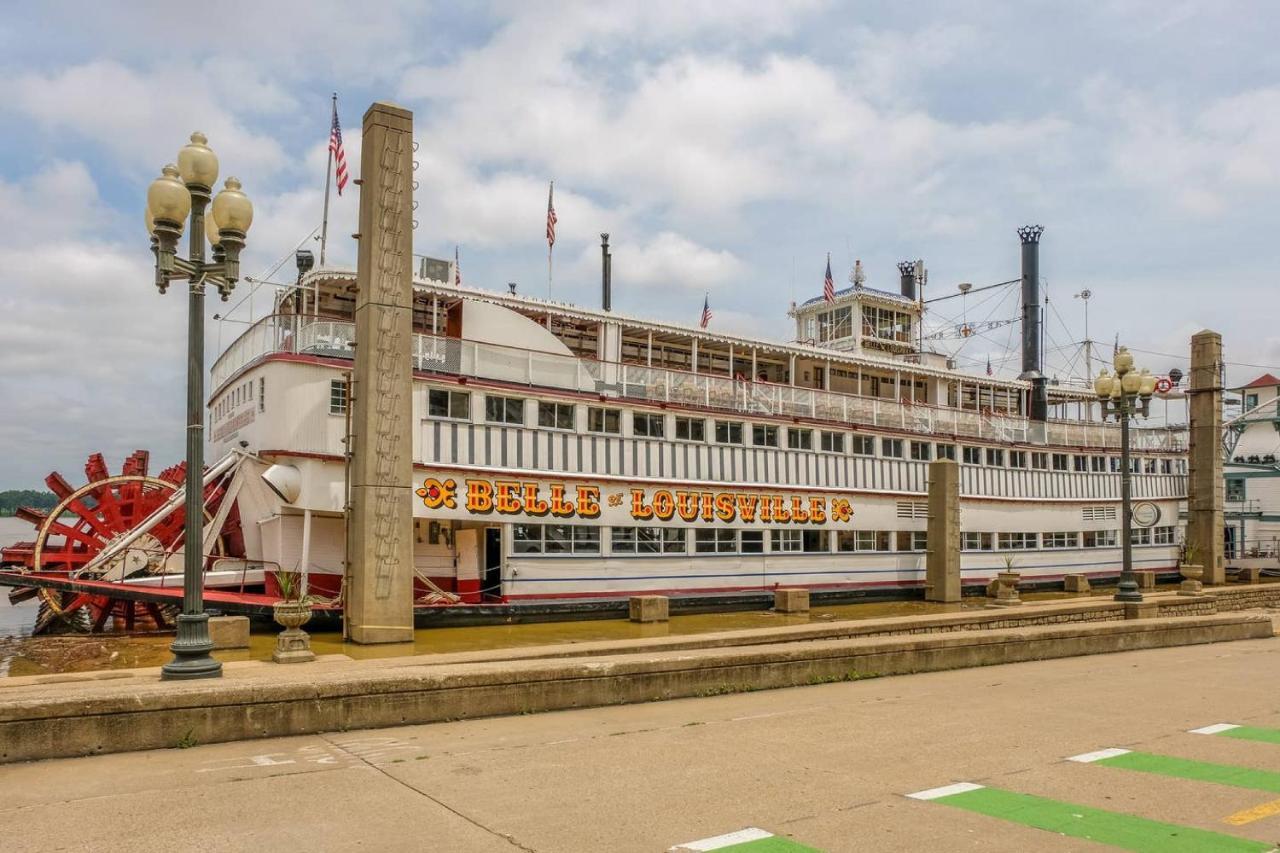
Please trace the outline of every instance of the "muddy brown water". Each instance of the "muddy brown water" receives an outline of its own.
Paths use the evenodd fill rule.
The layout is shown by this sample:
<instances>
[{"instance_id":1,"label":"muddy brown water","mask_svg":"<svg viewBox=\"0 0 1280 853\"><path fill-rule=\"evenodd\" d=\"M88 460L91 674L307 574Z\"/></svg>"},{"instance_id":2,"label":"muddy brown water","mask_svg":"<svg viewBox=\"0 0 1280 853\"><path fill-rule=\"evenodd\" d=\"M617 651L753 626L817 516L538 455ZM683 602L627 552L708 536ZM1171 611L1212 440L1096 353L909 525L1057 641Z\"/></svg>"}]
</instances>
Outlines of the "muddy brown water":
<instances>
[{"instance_id":1,"label":"muddy brown water","mask_svg":"<svg viewBox=\"0 0 1280 853\"><path fill-rule=\"evenodd\" d=\"M365 646L343 642L340 632L312 633L312 648L319 654L339 653L360 659L580 643L596 641L691 635L739 629L826 623L840 621L949 612L984 607L987 599L972 596L957 604L937 604L917 600L870 602L815 607L809 614L780 614L769 611L729 612L673 616L668 623L640 624L621 619L425 628L415 630L414 643L391 646ZM22 676L158 666L170 659L171 634L24 636L5 637L0 629L0 675ZM250 649L219 651L216 656L222 661L269 660L275 640L274 633L266 626L253 632ZM1030 601L1073 597L1065 592L1033 592L1022 596ZM1109 595L1111 591L1099 588L1094 595Z\"/></svg>"}]
</instances>

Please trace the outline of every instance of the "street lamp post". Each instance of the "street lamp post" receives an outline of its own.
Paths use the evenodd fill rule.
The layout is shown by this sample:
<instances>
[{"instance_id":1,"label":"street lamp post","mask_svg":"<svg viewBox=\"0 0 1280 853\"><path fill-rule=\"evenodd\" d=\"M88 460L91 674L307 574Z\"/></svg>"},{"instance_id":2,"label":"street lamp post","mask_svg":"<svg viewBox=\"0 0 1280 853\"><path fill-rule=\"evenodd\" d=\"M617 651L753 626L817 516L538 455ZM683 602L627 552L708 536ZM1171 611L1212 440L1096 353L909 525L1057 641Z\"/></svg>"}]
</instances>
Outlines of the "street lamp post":
<instances>
[{"instance_id":1,"label":"street lamp post","mask_svg":"<svg viewBox=\"0 0 1280 853\"><path fill-rule=\"evenodd\" d=\"M1095 380L1094 389L1099 401L1104 420L1111 417L1120 423L1121 433L1122 561L1122 570L1118 590L1113 599L1123 602L1141 602L1143 598L1133 572L1132 555L1132 524L1130 434L1130 420L1139 413L1145 418L1149 416L1149 405L1156 381L1147 368L1135 370L1133 357L1125 347L1119 347L1113 361L1115 372L1114 378L1104 369Z\"/></svg>"},{"instance_id":2,"label":"street lamp post","mask_svg":"<svg viewBox=\"0 0 1280 853\"><path fill-rule=\"evenodd\" d=\"M225 302L239 277L239 259L253 215L252 205L235 177L229 177L210 205L212 188L218 176L218 162L203 133L191 133L190 142L179 151L177 166L167 164L147 192L146 222L155 259L155 283L162 294L173 279L189 281L188 326L186 466L183 588L183 606L177 621L177 635L170 647L175 657L161 668L163 679L189 679L221 676L221 664L209 654L213 649L202 599L204 561L203 548L204 294L207 283L216 286ZM188 257L179 257L177 245L189 215ZM212 248L212 261L205 261L206 239Z\"/></svg>"}]
</instances>

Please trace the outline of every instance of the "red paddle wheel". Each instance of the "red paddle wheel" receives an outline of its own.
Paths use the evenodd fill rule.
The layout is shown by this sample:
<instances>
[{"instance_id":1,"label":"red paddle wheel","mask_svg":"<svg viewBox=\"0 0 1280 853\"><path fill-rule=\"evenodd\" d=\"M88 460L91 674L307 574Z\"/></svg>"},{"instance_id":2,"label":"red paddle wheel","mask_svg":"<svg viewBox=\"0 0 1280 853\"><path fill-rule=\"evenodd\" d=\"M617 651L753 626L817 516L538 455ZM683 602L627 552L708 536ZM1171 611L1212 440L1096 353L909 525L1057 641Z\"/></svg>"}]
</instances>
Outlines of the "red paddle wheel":
<instances>
[{"instance_id":1,"label":"red paddle wheel","mask_svg":"<svg viewBox=\"0 0 1280 853\"><path fill-rule=\"evenodd\" d=\"M74 489L57 471L45 477L46 485L60 500L51 512L22 508L16 514L37 527L35 541L19 543L0 552L0 563L16 564L20 571L69 578L120 580L141 575L163 573L169 556L182 551L185 511L180 502L115 556L86 573L85 568L106 548L142 524L184 484L185 464L174 465L154 477L148 475L149 452L138 450L126 459L119 474L112 476L101 454L92 454L85 463L86 485ZM35 631L39 633L58 627L96 632L104 630L109 617L124 630L169 628L172 620L171 608L104 595L28 587L15 589L9 596L14 603L39 595L42 604ZM233 507L210 556L244 555L238 516ZM203 492L206 520L216 512L228 485L225 477L208 482Z\"/></svg>"}]
</instances>

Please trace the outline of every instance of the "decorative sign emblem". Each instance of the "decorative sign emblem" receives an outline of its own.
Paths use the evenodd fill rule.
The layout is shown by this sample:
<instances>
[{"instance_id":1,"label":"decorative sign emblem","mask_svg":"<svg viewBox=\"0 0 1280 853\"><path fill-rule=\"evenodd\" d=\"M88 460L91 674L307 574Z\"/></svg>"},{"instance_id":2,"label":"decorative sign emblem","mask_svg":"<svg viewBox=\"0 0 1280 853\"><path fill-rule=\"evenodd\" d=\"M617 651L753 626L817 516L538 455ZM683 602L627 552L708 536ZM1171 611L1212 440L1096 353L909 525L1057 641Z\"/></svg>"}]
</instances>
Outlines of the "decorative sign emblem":
<instances>
[{"instance_id":1,"label":"decorative sign emblem","mask_svg":"<svg viewBox=\"0 0 1280 853\"><path fill-rule=\"evenodd\" d=\"M1158 506L1154 503L1145 500L1134 505L1132 509L1132 519L1133 523L1141 527L1151 527L1158 523L1161 517L1161 512Z\"/></svg>"}]
</instances>

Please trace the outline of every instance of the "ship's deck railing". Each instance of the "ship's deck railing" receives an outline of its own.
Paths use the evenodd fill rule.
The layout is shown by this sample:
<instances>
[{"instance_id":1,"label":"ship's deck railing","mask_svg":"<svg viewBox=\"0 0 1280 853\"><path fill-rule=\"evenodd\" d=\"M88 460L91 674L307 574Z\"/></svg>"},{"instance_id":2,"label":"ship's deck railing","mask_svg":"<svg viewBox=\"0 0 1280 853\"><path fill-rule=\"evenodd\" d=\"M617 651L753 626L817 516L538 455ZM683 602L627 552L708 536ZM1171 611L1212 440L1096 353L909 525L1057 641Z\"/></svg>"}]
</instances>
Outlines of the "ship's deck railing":
<instances>
[{"instance_id":1,"label":"ship's deck railing","mask_svg":"<svg viewBox=\"0 0 1280 853\"><path fill-rule=\"evenodd\" d=\"M415 370L493 379L508 382L737 413L812 418L850 425L889 428L924 434L951 435L1011 443L1041 443L1069 447L1119 449L1120 433L1116 425L1082 421L1051 420L1045 424L1043 438L1037 437L1039 426L1020 415L988 410L966 410L625 363L608 362L487 343L415 333L412 356ZM218 358L211 371L211 388L216 390L240 370L268 354L287 353L346 359L353 358L354 322L276 314L257 321ZM1182 451L1186 448L1186 430L1135 428L1130 432L1134 450Z\"/></svg>"}]
</instances>

